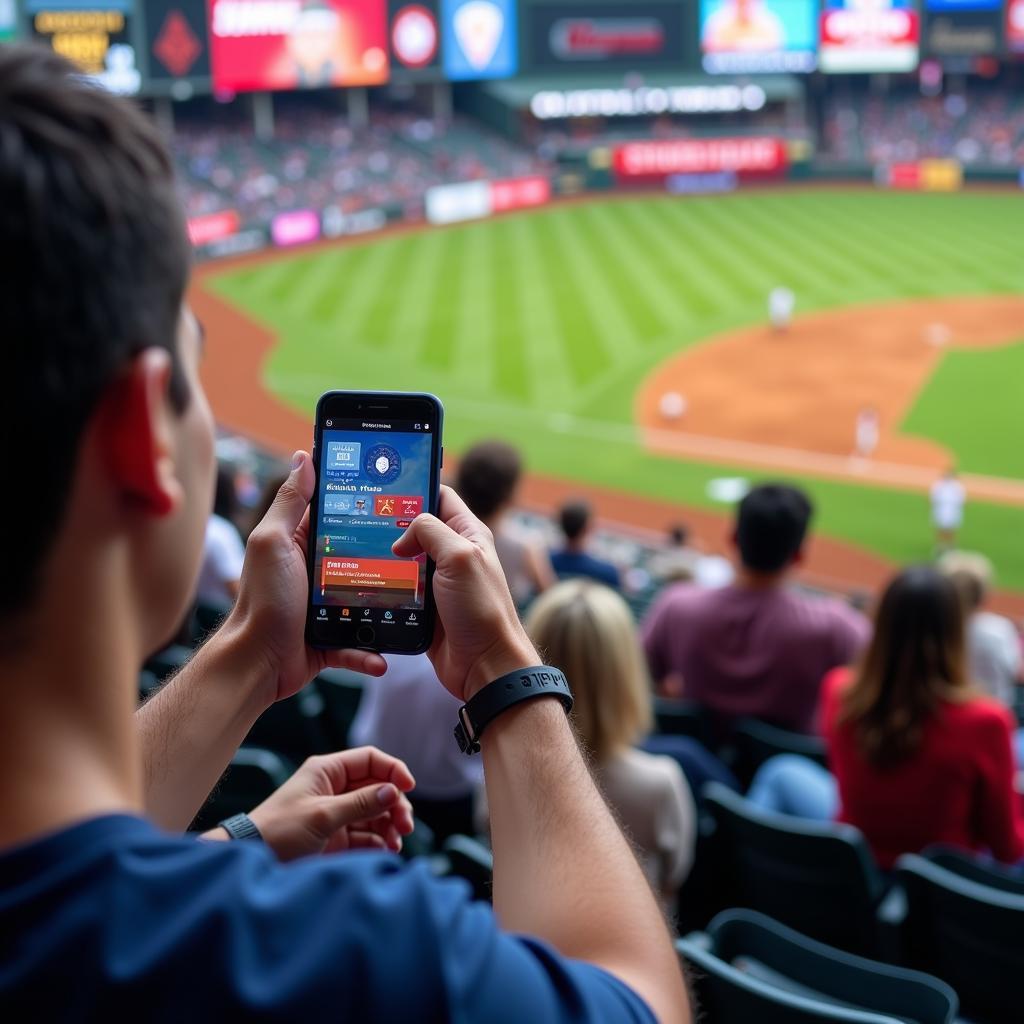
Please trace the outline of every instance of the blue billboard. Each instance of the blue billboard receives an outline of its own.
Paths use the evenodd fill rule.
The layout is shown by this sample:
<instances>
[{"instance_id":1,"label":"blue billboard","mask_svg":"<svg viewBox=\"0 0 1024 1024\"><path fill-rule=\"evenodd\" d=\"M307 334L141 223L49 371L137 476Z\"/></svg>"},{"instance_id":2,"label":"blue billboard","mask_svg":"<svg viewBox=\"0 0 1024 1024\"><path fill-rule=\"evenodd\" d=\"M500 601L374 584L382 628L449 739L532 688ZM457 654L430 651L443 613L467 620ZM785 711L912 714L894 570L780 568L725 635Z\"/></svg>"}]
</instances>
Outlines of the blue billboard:
<instances>
[{"instance_id":1,"label":"blue billboard","mask_svg":"<svg viewBox=\"0 0 1024 1024\"><path fill-rule=\"evenodd\" d=\"M515 0L441 0L443 65L446 77L455 82L512 77L518 71L517 13Z\"/></svg>"},{"instance_id":2,"label":"blue billboard","mask_svg":"<svg viewBox=\"0 0 1024 1024\"><path fill-rule=\"evenodd\" d=\"M706 72L736 74L755 72L812 72L817 65L818 15L816 0L701 0L700 7L702 63Z\"/></svg>"}]
</instances>

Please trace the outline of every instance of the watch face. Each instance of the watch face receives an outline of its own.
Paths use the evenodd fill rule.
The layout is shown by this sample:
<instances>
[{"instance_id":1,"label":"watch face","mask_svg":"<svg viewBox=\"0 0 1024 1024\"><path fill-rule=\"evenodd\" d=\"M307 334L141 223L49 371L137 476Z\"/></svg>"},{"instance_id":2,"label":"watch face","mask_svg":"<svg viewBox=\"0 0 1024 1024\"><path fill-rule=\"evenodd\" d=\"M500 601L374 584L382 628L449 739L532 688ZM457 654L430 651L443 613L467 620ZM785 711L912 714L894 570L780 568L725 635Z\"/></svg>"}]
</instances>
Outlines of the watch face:
<instances>
[{"instance_id":1,"label":"watch face","mask_svg":"<svg viewBox=\"0 0 1024 1024\"><path fill-rule=\"evenodd\" d=\"M367 476L376 483L383 485L393 483L400 476L402 469L401 457L396 449L386 444L378 444L369 448L364 459L364 470Z\"/></svg>"}]
</instances>

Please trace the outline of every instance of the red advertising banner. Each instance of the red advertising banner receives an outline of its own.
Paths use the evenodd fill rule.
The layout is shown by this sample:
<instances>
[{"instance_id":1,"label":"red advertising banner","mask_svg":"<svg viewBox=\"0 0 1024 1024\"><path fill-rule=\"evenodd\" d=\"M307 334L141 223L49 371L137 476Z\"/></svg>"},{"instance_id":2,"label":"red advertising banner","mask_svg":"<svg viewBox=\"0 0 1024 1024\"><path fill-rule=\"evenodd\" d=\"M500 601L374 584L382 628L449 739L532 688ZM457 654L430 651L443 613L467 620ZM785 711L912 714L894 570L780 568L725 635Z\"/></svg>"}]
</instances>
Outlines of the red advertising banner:
<instances>
[{"instance_id":1,"label":"red advertising banner","mask_svg":"<svg viewBox=\"0 0 1024 1024\"><path fill-rule=\"evenodd\" d=\"M676 174L704 174L723 171L754 174L775 174L784 171L789 163L784 140L770 137L753 137L692 140L664 140L627 143L615 148L613 156L613 170L619 179L654 179Z\"/></svg>"},{"instance_id":2,"label":"red advertising banner","mask_svg":"<svg viewBox=\"0 0 1024 1024\"><path fill-rule=\"evenodd\" d=\"M1020 54L1024 53L1024 0L1008 0L1006 22L1006 46L1011 53Z\"/></svg>"},{"instance_id":3,"label":"red advertising banner","mask_svg":"<svg viewBox=\"0 0 1024 1024\"><path fill-rule=\"evenodd\" d=\"M545 205L551 200L551 184L547 178L539 176L495 181L491 183L491 198L492 212L496 213Z\"/></svg>"},{"instance_id":4,"label":"red advertising banner","mask_svg":"<svg viewBox=\"0 0 1024 1024\"><path fill-rule=\"evenodd\" d=\"M187 229L190 240L194 246L202 246L222 239L235 234L238 230L240 225L238 212L231 210L188 218Z\"/></svg>"},{"instance_id":5,"label":"red advertising banner","mask_svg":"<svg viewBox=\"0 0 1024 1024\"><path fill-rule=\"evenodd\" d=\"M820 19L819 67L827 73L872 72L909 72L917 66L920 29L919 15L911 0L890 0L886 7L863 9L857 0L826 0Z\"/></svg>"},{"instance_id":6,"label":"red advertising banner","mask_svg":"<svg viewBox=\"0 0 1024 1024\"><path fill-rule=\"evenodd\" d=\"M210 38L214 88L229 91L280 90L334 86L358 86L380 84L388 80L386 0L210 0Z\"/></svg>"},{"instance_id":7,"label":"red advertising banner","mask_svg":"<svg viewBox=\"0 0 1024 1024\"><path fill-rule=\"evenodd\" d=\"M324 557L321 563L321 590L331 587L353 589L365 592L377 590L408 591L410 597L415 595L418 587L420 571L417 561L404 561L396 559L347 559Z\"/></svg>"}]
</instances>

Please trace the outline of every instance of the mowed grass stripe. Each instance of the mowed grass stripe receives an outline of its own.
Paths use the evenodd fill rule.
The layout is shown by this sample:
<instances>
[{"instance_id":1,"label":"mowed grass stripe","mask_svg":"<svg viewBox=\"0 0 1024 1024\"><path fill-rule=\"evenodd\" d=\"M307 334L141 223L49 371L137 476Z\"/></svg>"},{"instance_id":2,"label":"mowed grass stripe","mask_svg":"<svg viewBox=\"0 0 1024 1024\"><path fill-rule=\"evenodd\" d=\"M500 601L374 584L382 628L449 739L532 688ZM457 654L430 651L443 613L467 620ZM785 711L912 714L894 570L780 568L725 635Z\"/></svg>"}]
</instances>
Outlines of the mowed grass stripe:
<instances>
[{"instance_id":1,"label":"mowed grass stripe","mask_svg":"<svg viewBox=\"0 0 1024 1024\"><path fill-rule=\"evenodd\" d=\"M415 258L400 289L390 292L390 316L388 322L380 327L393 341L396 352L403 361L411 354L420 352L431 323L429 313L438 290L441 286L441 274L443 270L442 254L449 241L444 232L436 231L414 236L419 244L415 248Z\"/></svg>"},{"instance_id":2,"label":"mowed grass stripe","mask_svg":"<svg viewBox=\"0 0 1024 1024\"><path fill-rule=\"evenodd\" d=\"M364 245L340 251L339 255L346 257L339 260L336 274L328 271L319 276L319 290L310 300L308 308L308 317L314 324L332 326L340 308L344 306L348 298L360 285L362 275L365 269L372 266L374 259L374 250L380 246L370 245Z\"/></svg>"},{"instance_id":3,"label":"mowed grass stripe","mask_svg":"<svg viewBox=\"0 0 1024 1024\"><path fill-rule=\"evenodd\" d=\"M550 213L537 216L533 226L542 270L548 285L548 290L559 328L557 336L551 341L560 345L571 371L573 388L582 386L603 375L611 363L611 358L599 337L598 328L588 302L588 289L579 285L560 254Z\"/></svg>"},{"instance_id":4,"label":"mowed grass stripe","mask_svg":"<svg viewBox=\"0 0 1024 1024\"><path fill-rule=\"evenodd\" d=\"M637 299L646 302L650 307L652 317L659 326L658 334L644 338L647 343L668 332L679 330L681 324L692 319L692 312L679 286L678 278L667 271L657 253L642 242L633 226L630 211L624 204L593 204L585 208L587 219L593 224L596 238L617 253L621 273L632 289Z\"/></svg>"},{"instance_id":5,"label":"mowed grass stripe","mask_svg":"<svg viewBox=\"0 0 1024 1024\"><path fill-rule=\"evenodd\" d=\"M366 342L383 351L395 347L396 341L392 328L399 306L412 298L407 286L412 269L419 260L424 236L418 235L407 239L395 240L381 285L376 291L369 306L365 309L362 321L357 328Z\"/></svg>"},{"instance_id":6,"label":"mowed grass stripe","mask_svg":"<svg viewBox=\"0 0 1024 1024\"><path fill-rule=\"evenodd\" d=\"M609 369L630 359L638 341L635 327L629 315L626 300L613 282L618 259L610 253L602 259L600 253L592 253L577 231L572 230L573 224L564 215L553 218L557 238L561 247L562 258L570 272L574 273L581 292L589 303L605 349L610 359ZM576 344L579 340L570 338L567 343Z\"/></svg>"},{"instance_id":7,"label":"mowed grass stripe","mask_svg":"<svg viewBox=\"0 0 1024 1024\"><path fill-rule=\"evenodd\" d=\"M548 277L543 273L544 259L541 243L535 230L536 218L518 216L506 219L511 235L509 259L517 264L517 300L525 354L531 374L531 391L537 405L544 407L563 401L574 383L573 372L565 346L559 343L560 325L555 307L557 300Z\"/></svg>"},{"instance_id":8,"label":"mowed grass stripe","mask_svg":"<svg viewBox=\"0 0 1024 1024\"><path fill-rule=\"evenodd\" d=\"M781 209L771 203L771 197L765 197L764 203L748 205L743 211L744 226L750 230L756 239L755 245L770 259L776 272L777 283L793 289L801 306L808 300L816 305L840 301L843 295L866 288L877 287L877 279L850 261L839 257L834 246L821 236L820 225L810 223L794 211Z\"/></svg>"},{"instance_id":9,"label":"mowed grass stripe","mask_svg":"<svg viewBox=\"0 0 1024 1024\"><path fill-rule=\"evenodd\" d=\"M493 366L495 358L494 332L495 328L494 313L490 305L492 269L489 253L495 225L475 224L465 229L466 239L460 294L460 309L453 343L450 370L454 382L462 393L476 395L488 392L493 380Z\"/></svg>"},{"instance_id":10,"label":"mowed grass stripe","mask_svg":"<svg viewBox=\"0 0 1024 1024\"><path fill-rule=\"evenodd\" d=\"M416 360L433 369L449 369L453 356L456 330L461 316L461 296L467 239L465 229L452 229L438 233L445 243L439 261L438 286L430 306L422 311L429 324L422 346L416 356Z\"/></svg>"},{"instance_id":11,"label":"mowed grass stripe","mask_svg":"<svg viewBox=\"0 0 1024 1024\"><path fill-rule=\"evenodd\" d=\"M595 206L585 206L574 222L578 236L578 246L590 256L589 263L598 265L609 288L608 296L616 298L631 324L633 339L642 344L663 335L672 322L672 315L659 316L659 298L651 299L643 273L637 271L632 259L628 232L624 231L621 222L613 219L610 223L595 215ZM607 254L605 259L600 258L602 253Z\"/></svg>"},{"instance_id":12,"label":"mowed grass stripe","mask_svg":"<svg viewBox=\"0 0 1024 1024\"><path fill-rule=\"evenodd\" d=\"M695 320L728 308L734 304L735 296L730 289L705 263L701 251L703 238L701 232L688 223L682 232L675 221L670 222L660 213L659 204L634 201L627 205L633 228L654 251L659 254L668 274L675 277L676 286L692 311Z\"/></svg>"},{"instance_id":13,"label":"mowed grass stripe","mask_svg":"<svg viewBox=\"0 0 1024 1024\"><path fill-rule=\"evenodd\" d=\"M528 404L532 391L532 381L527 362L521 312L520 291L521 268L513 253L511 220L505 219L497 224L488 251L490 266L490 318L492 326L491 337L494 352L492 387L502 398Z\"/></svg>"}]
</instances>

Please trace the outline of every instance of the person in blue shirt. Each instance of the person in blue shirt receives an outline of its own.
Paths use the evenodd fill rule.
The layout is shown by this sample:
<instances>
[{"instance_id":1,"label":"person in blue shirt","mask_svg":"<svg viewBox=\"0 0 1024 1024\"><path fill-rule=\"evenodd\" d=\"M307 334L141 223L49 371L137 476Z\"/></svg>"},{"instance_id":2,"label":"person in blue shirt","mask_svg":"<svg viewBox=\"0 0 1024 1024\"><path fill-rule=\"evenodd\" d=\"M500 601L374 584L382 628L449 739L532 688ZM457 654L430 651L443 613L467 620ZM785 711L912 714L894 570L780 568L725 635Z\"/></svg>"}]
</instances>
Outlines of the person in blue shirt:
<instances>
[{"instance_id":1,"label":"person in blue shirt","mask_svg":"<svg viewBox=\"0 0 1024 1024\"><path fill-rule=\"evenodd\" d=\"M300 450L269 512L251 536L235 606L220 630L157 696L135 712L138 667L175 630L195 585L214 482L214 422L200 382L201 330L187 303L188 243L168 153L145 115L47 50L0 47L0 296L4 333L0 444L8 489L1 516L6 538L0 604L0 1009L3 1019L222 1021L249 1017L304 1021L690 1021L686 992L667 929L631 851L591 780L560 702L547 697L525 701L495 718L481 738L494 848L494 909L471 902L464 883L435 880L420 862L405 866L392 853L408 823L404 793L413 782L400 762L368 749L313 761L251 816L263 842L218 828L206 841L181 835L259 714L331 663L380 675L384 661L372 652L317 653L304 646L308 504L315 483L311 458ZM440 624L430 655L442 685L463 702L501 676L536 665L539 660L517 617L489 533L453 492L445 490L439 516L420 515L395 548L403 558L427 552L438 564L433 583Z\"/></svg>"},{"instance_id":2,"label":"person in blue shirt","mask_svg":"<svg viewBox=\"0 0 1024 1024\"><path fill-rule=\"evenodd\" d=\"M559 511L558 522L566 542L562 549L551 554L551 563L559 579L589 578L615 589L620 588L620 578L618 568L611 563L592 556L586 550L592 526L592 509L586 501L577 499L566 503Z\"/></svg>"}]
</instances>

